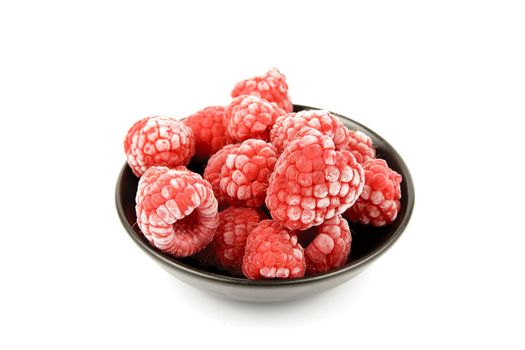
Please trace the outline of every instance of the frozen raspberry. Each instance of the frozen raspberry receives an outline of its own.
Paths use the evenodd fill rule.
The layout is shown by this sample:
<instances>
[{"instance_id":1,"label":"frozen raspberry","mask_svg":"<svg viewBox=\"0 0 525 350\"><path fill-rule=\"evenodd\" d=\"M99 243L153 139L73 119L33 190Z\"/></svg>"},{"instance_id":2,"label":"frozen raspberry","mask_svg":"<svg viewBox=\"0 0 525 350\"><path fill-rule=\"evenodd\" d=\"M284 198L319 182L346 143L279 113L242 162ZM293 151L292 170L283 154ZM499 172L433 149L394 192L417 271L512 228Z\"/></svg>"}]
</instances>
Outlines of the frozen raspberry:
<instances>
[{"instance_id":1,"label":"frozen raspberry","mask_svg":"<svg viewBox=\"0 0 525 350\"><path fill-rule=\"evenodd\" d=\"M364 183L364 173L361 166L349 151L336 151L332 138L314 129L304 127L297 135L296 139L292 141L281 155L270 178L266 200L266 204L270 211L272 218L282 222L285 227L294 230L304 230L317 225L352 206L362 190Z\"/></svg>"},{"instance_id":2,"label":"frozen raspberry","mask_svg":"<svg viewBox=\"0 0 525 350\"><path fill-rule=\"evenodd\" d=\"M276 120L283 112L269 102L256 96L250 96L244 95L235 98L226 108L223 121L229 133L235 140L242 141L252 138L257 138L265 140L269 140L269 133Z\"/></svg>"},{"instance_id":3,"label":"frozen raspberry","mask_svg":"<svg viewBox=\"0 0 525 350\"><path fill-rule=\"evenodd\" d=\"M339 119L326 110L304 110L297 113L290 113L278 118L271 131L270 136L271 142L281 153L290 142L294 139L296 135L302 128L307 127L313 128L330 137L331 137L336 148L338 150L348 143L349 139L348 130Z\"/></svg>"},{"instance_id":4,"label":"frozen raspberry","mask_svg":"<svg viewBox=\"0 0 525 350\"><path fill-rule=\"evenodd\" d=\"M129 129L124 142L125 151L128 163L134 174L139 177L151 166L166 166L172 168L180 165L184 165L188 164L195 151L195 138L192 130L181 122L175 119L164 117L147 117L138 121Z\"/></svg>"},{"instance_id":5,"label":"frozen raspberry","mask_svg":"<svg viewBox=\"0 0 525 350\"><path fill-rule=\"evenodd\" d=\"M202 159L206 159L221 149L225 145L232 143L232 139L223 124L224 107L220 106L214 106L212 107L208 107L187 117L183 122L192 129L196 139L195 152L195 156Z\"/></svg>"},{"instance_id":6,"label":"frozen raspberry","mask_svg":"<svg viewBox=\"0 0 525 350\"><path fill-rule=\"evenodd\" d=\"M245 254L243 260L242 269L245 276L250 279L279 278L299 278L304 276L306 265L303 249L297 241L297 236L291 233L282 226L281 223L271 220L263 220L255 227L249 235L246 244Z\"/></svg>"},{"instance_id":7,"label":"frozen raspberry","mask_svg":"<svg viewBox=\"0 0 525 350\"><path fill-rule=\"evenodd\" d=\"M247 237L259 222L263 214L257 210L250 208L230 207L219 213L219 225L212 243L212 251L217 265L233 274L242 275L242 262L245 250Z\"/></svg>"},{"instance_id":8,"label":"frozen raspberry","mask_svg":"<svg viewBox=\"0 0 525 350\"><path fill-rule=\"evenodd\" d=\"M274 102L275 103L286 112L290 112L294 109L288 95L288 86L286 82L286 78L277 68L273 68L263 75L251 78L238 82L230 95L234 98L243 95L250 95L260 97L270 102Z\"/></svg>"},{"instance_id":9,"label":"frozen raspberry","mask_svg":"<svg viewBox=\"0 0 525 350\"><path fill-rule=\"evenodd\" d=\"M332 218L326 221L319 226L310 228L306 233L311 230L315 231L313 240L308 245L305 249L305 254L307 266L307 271L309 274L322 273L344 265L346 263L351 247L351 243L352 239L350 230L347 222L339 213Z\"/></svg>"},{"instance_id":10,"label":"frozen raspberry","mask_svg":"<svg viewBox=\"0 0 525 350\"><path fill-rule=\"evenodd\" d=\"M219 223L219 218L217 208L217 203L210 184L199 175L190 171L183 167L172 169L154 166L148 169L140 179L136 196L136 204L137 224L150 243L162 251L177 257L189 256L201 250L212 241L216 229Z\"/></svg>"},{"instance_id":11,"label":"frozen raspberry","mask_svg":"<svg viewBox=\"0 0 525 350\"><path fill-rule=\"evenodd\" d=\"M375 158L376 152L375 148L373 146L371 138L367 135L361 131L349 130L348 139L348 143L343 147L352 153L360 164L362 164L370 159Z\"/></svg>"},{"instance_id":12,"label":"frozen raspberry","mask_svg":"<svg viewBox=\"0 0 525 350\"><path fill-rule=\"evenodd\" d=\"M365 173L365 184L361 195L353 207L346 211L345 217L351 221L379 227L394 221L400 208L400 203L401 193L400 184L402 180L402 176L388 167L387 161L381 159L371 159L364 163L363 166Z\"/></svg>"},{"instance_id":13,"label":"frozen raspberry","mask_svg":"<svg viewBox=\"0 0 525 350\"><path fill-rule=\"evenodd\" d=\"M268 185L269 178L274 169L278 157L277 151L273 145L262 140L256 139L249 139L240 144L238 148L231 151L227 156L220 174L220 189L230 203L237 206L260 207L264 202Z\"/></svg>"},{"instance_id":14,"label":"frozen raspberry","mask_svg":"<svg viewBox=\"0 0 525 350\"><path fill-rule=\"evenodd\" d=\"M218 201L221 208L224 207L227 202L224 194L220 190L220 175L222 167L225 164L227 156L230 154L240 146L239 144L233 144L231 145L227 145L220 150L209 158L208 162L203 174L203 178L208 181L211 185L214 193Z\"/></svg>"}]
</instances>

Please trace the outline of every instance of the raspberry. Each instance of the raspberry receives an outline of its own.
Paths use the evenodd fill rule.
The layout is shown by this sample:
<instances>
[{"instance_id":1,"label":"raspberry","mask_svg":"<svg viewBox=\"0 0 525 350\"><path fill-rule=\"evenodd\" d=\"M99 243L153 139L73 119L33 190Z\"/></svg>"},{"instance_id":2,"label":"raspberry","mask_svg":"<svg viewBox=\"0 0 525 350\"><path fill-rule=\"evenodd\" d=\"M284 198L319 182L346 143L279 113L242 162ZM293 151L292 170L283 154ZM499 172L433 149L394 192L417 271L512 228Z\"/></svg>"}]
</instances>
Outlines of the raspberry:
<instances>
[{"instance_id":1,"label":"raspberry","mask_svg":"<svg viewBox=\"0 0 525 350\"><path fill-rule=\"evenodd\" d=\"M402 180L402 176L388 167L387 161L381 159L371 159L364 163L363 166L365 173L365 184L361 195L353 207L346 211L345 217L351 221L379 227L394 221L400 208L400 203L401 193L400 184Z\"/></svg>"},{"instance_id":2,"label":"raspberry","mask_svg":"<svg viewBox=\"0 0 525 350\"><path fill-rule=\"evenodd\" d=\"M264 202L268 185L269 178L274 169L278 156L277 151L273 145L262 140L254 139L249 139L240 144L238 148L231 151L227 156L220 174L220 187L221 191L230 203L237 206L260 207Z\"/></svg>"},{"instance_id":3,"label":"raspberry","mask_svg":"<svg viewBox=\"0 0 525 350\"><path fill-rule=\"evenodd\" d=\"M184 165L188 164L195 151L195 138L192 130L181 122L175 119L156 116L158 117L147 117L137 122L129 129L124 142L125 151L128 163L134 174L139 177L151 166L166 166L172 168L180 165Z\"/></svg>"},{"instance_id":4,"label":"raspberry","mask_svg":"<svg viewBox=\"0 0 525 350\"><path fill-rule=\"evenodd\" d=\"M279 278L299 278L304 276L306 264L302 246L297 241L297 236L288 231L278 222L271 220L263 220L257 225L249 235L246 244L245 254L243 260L242 269L245 276L250 279Z\"/></svg>"},{"instance_id":5,"label":"raspberry","mask_svg":"<svg viewBox=\"0 0 525 350\"><path fill-rule=\"evenodd\" d=\"M300 130L305 127L311 127L332 138L336 148L338 150L348 143L349 139L348 130L339 119L326 110L304 110L297 113L290 113L280 117L276 121L270 133L270 138L273 145L281 152L285 149L288 144L292 141Z\"/></svg>"},{"instance_id":6,"label":"raspberry","mask_svg":"<svg viewBox=\"0 0 525 350\"><path fill-rule=\"evenodd\" d=\"M347 222L339 213L319 226L309 229L315 231L315 237L311 243L305 248L305 254L307 265L307 273L312 274L326 272L343 265L346 263L351 247L351 243L352 239L350 230Z\"/></svg>"},{"instance_id":7,"label":"raspberry","mask_svg":"<svg viewBox=\"0 0 525 350\"><path fill-rule=\"evenodd\" d=\"M232 139L223 124L224 107L220 106L215 106L211 107L208 107L187 117L183 122L192 129L196 139L195 156L202 159L206 159L221 149L224 145L232 143Z\"/></svg>"},{"instance_id":8,"label":"raspberry","mask_svg":"<svg viewBox=\"0 0 525 350\"><path fill-rule=\"evenodd\" d=\"M269 133L276 119L284 112L269 102L256 96L250 96L244 95L235 98L226 108L223 121L225 126L230 134L235 140L242 141L252 138L256 138L269 140Z\"/></svg>"},{"instance_id":9,"label":"raspberry","mask_svg":"<svg viewBox=\"0 0 525 350\"><path fill-rule=\"evenodd\" d=\"M273 68L263 75L243 80L237 83L231 94L232 98L242 95L250 95L260 97L270 102L274 102L275 103L286 112L290 112L293 110L293 106L288 95L288 86L286 82L286 78L277 68Z\"/></svg>"},{"instance_id":10,"label":"raspberry","mask_svg":"<svg viewBox=\"0 0 525 350\"><path fill-rule=\"evenodd\" d=\"M214 194L218 201L221 208L225 206L226 200L225 196L220 190L220 175L222 167L226 160L227 156L239 147L239 144L234 144L232 145L227 145L213 155L209 159L206 167L203 174L203 178L211 184Z\"/></svg>"},{"instance_id":11,"label":"raspberry","mask_svg":"<svg viewBox=\"0 0 525 350\"><path fill-rule=\"evenodd\" d=\"M297 135L296 139L290 143L280 157L270 178L266 200L266 204L270 211L272 218L282 222L285 227L294 230L304 230L317 225L352 206L362 190L364 183L364 173L361 166L349 151L336 151L333 140L329 137L312 128L303 128Z\"/></svg>"},{"instance_id":12,"label":"raspberry","mask_svg":"<svg viewBox=\"0 0 525 350\"><path fill-rule=\"evenodd\" d=\"M242 262L245 250L247 237L259 222L263 214L256 209L248 208L242 208L230 207L219 213L219 225L212 244L212 250L216 264L234 274L242 275Z\"/></svg>"},{"instance_id":13,"label":"raspberry","mask_svg":"<svg viewBox=\"0 0 525 350\"><path fill-rule=\"evenodd\" d=\"M359 163L362 164L370 159L375 158L376 152L375 148L373 147L371 138L367 135L361 131L349 130L348 139L348 143L343 148L351 152Z\"/></svg>"},{"instance_id":14,"label":"raspberry","mask_svg":"<svg viewBox=\"0 0 525 350\"><path fill-rule=\"evenodd\" d=\"M140 179L136 196L136 204L137 224L150 243L162 251L177 257L189 256L201 250L212 241L216 229L219 223L219 218L217 208L217 203L210 184L199 175L190 171L183 167L172 169L154 166L148 169Z\"/></svg>"}]
</instances>

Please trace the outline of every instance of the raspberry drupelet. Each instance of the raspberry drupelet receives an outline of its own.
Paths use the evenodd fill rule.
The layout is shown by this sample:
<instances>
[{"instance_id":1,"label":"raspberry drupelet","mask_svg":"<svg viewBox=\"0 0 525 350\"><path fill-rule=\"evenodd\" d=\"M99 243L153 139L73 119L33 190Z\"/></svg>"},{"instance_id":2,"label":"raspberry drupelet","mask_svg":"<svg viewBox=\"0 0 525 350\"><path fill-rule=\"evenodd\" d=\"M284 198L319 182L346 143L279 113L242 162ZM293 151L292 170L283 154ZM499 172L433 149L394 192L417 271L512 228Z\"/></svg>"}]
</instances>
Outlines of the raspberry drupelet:
<instances>
[{"instance_id":1,"label":"raspberry drupelet","mask_svg":"<svg viewBox=\"0 0 525 350\"><path fill-rule=\"evenodd\" d=\"M147 117L138 121L129 129L124 142L124 147L128 163L134 174L139 178L150 166L166 166L172 168L182 165L187 165L194 154L195 150L195 137L191 128L185 125L182 122L172 118L156 116L157 117Z\"/></svg>"},{"instance_id":2,"label":"raspberry drupelet","mask_svg":"<svg viewBox=\"0 0 525 350\"><path fill-rule=\"evenodd\" d=\"M270 278L279 278L283 279L304 277L306 265L303 249L297 241L297 236L284 228L281 223L271 220L263 220L255 227L249 235L246 244L246 248L242 266L243 273L247 278L256 280Z\"/></svg>"},{"instance_id":3,"label":"raspberry drupelet","mask_svg":"<svg viewBox=\"0 0 525 350\"><path fill-rule=\"evenodd\" d=\"M188 126L192 129L195 136L196 143L195 148L195 157L202 159L207 159L226 145L232 143L233 141L223 124L224 110L225 108L221 106L211 106L195 113L183 120L184 124Z\"/></svg>"},{"instance_id":4,"label":"raspberry drupelet","mask_svg":"<svg viewBox=\"0 0 525 350\"><path fill-rule=\"evenodd\" d=\"M402 176L390 168L385 160L381 159L371 159L364 163L363 166L365 173L365 183L363 191L361 195L353 207L346 211L345 217L351 221L374 226L383 226L392 222L396 219L400 206L401 190L400 185L402 181Z\"/></svg>"},{"instance_id":5,"label":"raspberry drupelet","mask_svg":"<svg viewBox=\"0 0 525 350\"><path fill-rule=\"evenodd\" d=\"M347 261L351 247L352 238L348 223L339 213L332 218L325 221L320 225L309 229L303 233L308 234L310 230L314 231L314 239L305 247L305 254L307 266L307 274L323 273L344 265ZM303 235L302 231L299 235Z\"/></svg>"},{"instance_id":6,"label":"raspberry drupelet","mask_svg":"<svg viewBox=\"0 0 525 350\"><path fill-rule=\"evenodd\" d=\"M250 95L260 97L270 102L274 103L286 112L290 112L294 109L288 94L288 86L286 82L286 78L277 68L273 68L263 75L243 80L237 83L231 94L232 98L233 98L243 95Z\"/></svg>"},{"instance_id":7,"label":"raspberry drupelet","mask_svg":"<svg viewBox=\"0 0 525 350\"><path fill-rule=\"evenodd\" d=\"M276 121L270 133L270 138L272 143L281 153L286 147L293 140L298 132L305 127L309 127L319 131L323 134L328 136L332 139L336 149L339 150L347 144L349 140L349 131L345 125L336 117L328 111L324 110L304 110L297 113L290 113L279 117Z\"/></svg>"},{"instance_id":8,"label":"raspberry drupelet","mask_svg":"<svg viewBox=\"0 0 525 350\"><path fill-rule=\"evenodd\" d=\"M136 196L136 208L137 224L150 243L162 251L177 257L184 257L192 255L201 250L212 241L216 229L219 223L219 217L217 207L217 203L210 184L199 175L190 171L183 167L172 169L154 166L148 169L140 179Z\"/></svg>"},{"instance_id":9,"label":"raspberry drupelet","mask_svg":"<svg viewBox=\"0 0 525 350\"><path fill-rule=\"evenodd\" d=\"M303 128L280 156L269 181L266 203L273 219L281 222L286 227L292 230L304 230L321 224L328 219L352 206L361 193L364 183L364 170L349 151L336 151L332 138L314 129L308 128Z\"/></svg>"},{"instance_id":10,"label":"raspberry drupelet","mask_svg":"<svg viewBox=\"0 0 525 350\"><path fill-rule=\"evenodd\" d=\"M283 115L284 111L267 101L256 96L243 95L233 99L231 103L226 107L223 122L228 132L236 141L243 141L252 138L257 138L269 141L269 133L275 122L279 116Z\"/></svg>"},{"instance_id":11,"label":"raspberry drupelet","mask_svg":"<svg viewBox=\"0 0 525 350\"><path fill-rule=\"evenodd\" d=\"M232 149L226 157L224 164L221 169L220 178L220 188L221 192L229 203L236 206L243 206L257 208L264 204L269 178L274 169L278 156L277 151L273 145L263 140L255 139L249 139L240 144L237 149Z\"/></svg>"},{"instance_id":12,"label":"raspberry drupelet","mask_svg":"<svg viewBox=\"0 0 525 350\"><path fill-rule=\"evenodd\" d=\"M246 241L248 236L265 215L257 209L236 207L230 207L219 213L219 225L213 241L211 245L211 250L213 254L213 259L218 267L228 271L233 274L238 275L242 275L242 262L245 251Z\"/></svg>"}]
</instances>

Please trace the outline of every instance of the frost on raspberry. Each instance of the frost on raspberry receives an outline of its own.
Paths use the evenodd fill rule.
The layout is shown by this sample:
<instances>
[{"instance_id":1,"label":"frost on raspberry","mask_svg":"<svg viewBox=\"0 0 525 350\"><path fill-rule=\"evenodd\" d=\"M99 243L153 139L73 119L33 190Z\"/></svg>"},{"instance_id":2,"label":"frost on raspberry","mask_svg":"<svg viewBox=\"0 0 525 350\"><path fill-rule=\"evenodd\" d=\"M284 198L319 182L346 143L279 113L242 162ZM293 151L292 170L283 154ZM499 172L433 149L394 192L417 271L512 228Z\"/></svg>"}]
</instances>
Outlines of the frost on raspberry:
<instances>
[{"instance_id":1,"label":"frost on raspberry","mask_svg":"<svg viewBox=\"0 0 525 350\"><path fill-rule=\"evenodd\" d=\"M195 152L195 157L202 159L206 159L218 151L224 146L233 142L233 140L227 131L223 124L224 110L225 108L221 106L211 106L195 113L186 118L183 122L192 129L196 139Z\"/></svg>"},{"instance_id":2,"label":"frost on raspberry","mask_svg":"<svg viewBox=\"0 0 525 350\"><path fill-rule=\"evenodd\" d=\"M242 95L233 99L231 103L225 109L223 122L229 134L237 141L243 141L252 138L257 138L269 141L269 133L277 118L284 112L268 101L255 96Z\"/></svg>"},{"instance_id":3,"label":"frost on raspberry","mask_svg":"<svg viewBox=\"0 0 525 350\"><path fill-rule=\"evenodd\" d=\"M349 131L345 125L336 117L328 111L324 110L304 110L297 113L290 113L279 117L276 121L270 133L270 138L273 145L281 152L285 149L290 142L292 142L298 132L304 128L312 128L328 136L332 139L336 149L339 150L345 146L349 141Z\"/></svg>"},{"instance_id":4,"label":"frost on raspberry","mask_svg":"<svg viewBox=\"0 0 525 350\"><path fill-rule=\"evenodd\" d=\"M203 178L211 184L214 194L217 199L219 203L220 208L224 208L227 203L225 195L221 192L220 187L220 178L221 170L226 161L227 156L230 154L240 146L239 144L231 144L224 147L209 158L208 162L203 174Z\"/></svg>"},{"instance_id":5,"label":"frost on raspberry","mask_svg":"<svg viewBox=\"0 0 525 350\"><path fill-rule=\"evenodd\" d=\"M236 206L243 206L256 208L261 206L264 202L268 185L269 178L274 169L278 157L277 151L273 145L263 140L255 139L249 139L240 144L238 148L232 150L226 157L224 164L221 169L220 178L220 189L227 201Z\"/></svg>"},{"instance_id":6,"label":"frost on raspberry","mask_svg":"<svg viewBox=\"0 0 525 350\"><path fill-rule=\"evenodd\" d=\"M302 246L297 242L297 236L284 228L281 223L271 220L263 220L252 230L247 239L245 253L243 260L242 269L244 274L247 278L257 280L262 279L277 278L286 279L303 277L305 273L306 264Z\"/></svg>"},{"instance_id":7,"label":"frost on raspberry","mask_svg":"<svg viewBox=\"0 0 525 350\"><path fill-rule=\"evenodd\" d=\"M300 242L302 242L302 236L305 235L313 234L313 238L309 244L305 247L305 254L307 266L307 274L323 273L344 265L347 261L351 247L352 238L348 223L339 213L332 218L325 221L320 225L309 229L300 233Z\"/></svg>"},{"instance_id":8,"label":"frost on raspberry","mask_svg":"<svg viewBox=\"0 0 525 350\"><path fill-rule=\"evenodd\" d=\"M194 154L195 150L195 138L192 129L176 119L156 116L158 117L147 117L137 122L129 129L124 142L124 147L128 163L134 174L139 177L151 166L164 166L172 168L181 165L187 165Z\"/></svg>"},{"instance_id":9,"label":"frost on raspberry","mask_svg":"<svg viewBox=\"0 0 525 350\"><path fill-rule=\"evenodd\" d=\"M363 132L354 130L349 130L348 139L348 143L344 147L344 149L350 151L355 157L358 162L362 164L370 159L375 158L376 154L376 150L373 146L371 138Z\"/></svg>"},{"instance_id":10,"label":"frost on raspberry","mask_svg":"<svg viewBox=\"0 0 525 350\"><path fill-rule=\"evenodd\" d=\"M345 217L351 221L378 227L383 226L392 222L396 219L400 206L401 190L400 185L402 181L402 176L390 168L385 160L381 159L371 159L363 164L365 175L365 183L363 191L361 195L353 207L346 211Z\"/></svg>"},{"instance_id":11,"label":"frost on raspberry","mask_svg":"<svg viewBox=\"0 0 525 350\"><path fill-rule=\"evenodd\" d=\"M199 175L181 167L174 169L154 166L148 169L140 179L136 196L136 204L137 224L150 243L165 253L178 257L184 257L192 255L201 250L212 241L216 229L219 223L219 217L217 207L217 203L210 184Z\"/></svg>"},{"instance_id":12,"label":"frost on raspberry","mask_svg":"<svg viewBox=\"0 0 525 350\"><path fill-rule=\"evenodd\" d=\"M264 216L262 212L252 208L230 207L219 213L220 220L218 228L211 246L212 247L213 259L216 263L218 267L226 270L235 275L242 275L242 262L245 250L246 242L248 236Z\"/></svg>"},{"instance_id":13,"label":"frost on raspberry","mask_svg":"<svg viewBox=\"0 0 525 350\"><path fill-rule=\"evenodd\" d=\"M266 203L273 219L282 222L285 227L294 230L304 230L318 225L351 207L362 192L364 181L364 170L349 151L336 151L332 138L312 128L303 128L283 152L275 165L275 169L270 178L267 192Z\"/></svg>"},{"instance_id":14,"label":"frost on raspberry","mask_svg":"<svg viewBox=\"0 0 525 350\"><path fill-rule=\"evenodd\" d=\"M288 94L288 87L285 76L276 68L273 68L263 75L243 80L237 83L230 95L234 98L243 95L250 95L260 97L276 104L286 112L290 112L294 109Z\"/></svg>"}]
</instances>

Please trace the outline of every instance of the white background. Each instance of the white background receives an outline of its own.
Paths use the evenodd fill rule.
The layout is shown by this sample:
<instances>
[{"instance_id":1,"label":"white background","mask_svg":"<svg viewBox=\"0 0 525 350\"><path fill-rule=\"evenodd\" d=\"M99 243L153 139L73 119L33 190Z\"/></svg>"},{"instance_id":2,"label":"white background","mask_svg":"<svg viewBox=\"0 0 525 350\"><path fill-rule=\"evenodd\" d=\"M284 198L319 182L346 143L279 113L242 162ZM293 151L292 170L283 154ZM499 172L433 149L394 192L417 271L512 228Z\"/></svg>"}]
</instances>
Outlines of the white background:
<instances>
[{"instance_id":1,"label":"white background","mask_svg":"<svg viewBox=\"0 0 525 350\"><path fill-rule=\"evenodd\" d=\"M0 185L1 227L0 349L190 348L195 347L259 349L278 348L364 349L369 348L524 348L524 253L525 248L522 121L525 116L525 12L521 1L398 1L334 2L325 0L296 2L272 1L257 2L193 1L179 6L173 1L122 2L102 1L0 1ZM215 299L172 278L137 248L121 227L114 206L114 185L124 158L122 140L129 126L140 117L159 114L181 118L207 105L228 103L230 90L237 80L265 72L274 65L287 75L293 102L334 110L364 123L392 142L411 169L418 195L411 224L396 245L367 271L343 286L310 299L278 305L256 305Z\"/></svg>"}]
</instances>

